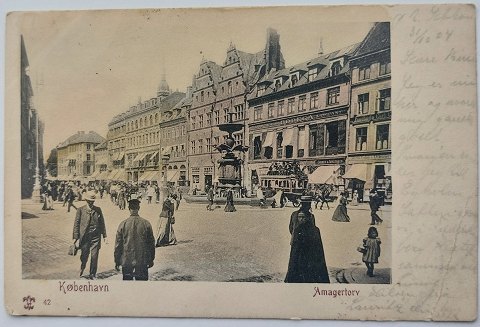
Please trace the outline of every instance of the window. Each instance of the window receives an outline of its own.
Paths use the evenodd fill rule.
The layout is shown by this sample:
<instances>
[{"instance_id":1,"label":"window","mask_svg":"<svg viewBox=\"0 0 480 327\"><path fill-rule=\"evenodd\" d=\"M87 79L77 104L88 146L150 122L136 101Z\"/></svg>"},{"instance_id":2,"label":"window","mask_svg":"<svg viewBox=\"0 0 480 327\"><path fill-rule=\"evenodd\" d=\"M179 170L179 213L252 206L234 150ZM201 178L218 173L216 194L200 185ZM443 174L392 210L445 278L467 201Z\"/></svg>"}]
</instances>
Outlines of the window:
<instances>
[{"instance_id":1,"label":"window","mask_svg":"<svg viewBox=\"0 0 480 327\"><path fill-rule=\"evenodd\" d=\"M279 116L283 116L284 112L284 100L280 101L278 101L277 114Z\"/></svg>"},{"instance_id":2,"label":"window","mask_svg":"<svg viewBox=\"0 0 480 327\"><path fill-rule=\"evenodd\" d=\"M219 123L219 110L215 110L214 113L215 124L218 125Z\"/></svg>"},{"instance_id":3,"label":"window","mask_svg":"<svg viewBox=\"0 0 480 327\"><path fill-rule=\"evenodd\" d=\"M287 114L289 114L293 113L294 109L295 98L290 98L289 100L288 98L287 110Z\"/></svg>"},{"instance_id":4,"label":"window","mask_svg":"<svg viewBox=\"0 0 480 327\"><path fill-rule=\"evenodd\" d=\"M317 109L318 107L318 92L315 92L310 94L310 109Z\"/></svg>"},{"instance_id":5,"label":"window","mask_svg":"<svg viewBox=\"0 0 480 327\"><path fill-rule=\"evenodd\" d=\"M214 145L218 145L216 146L220 145L220 140L219 136L215 136L217 137L214 137Z\"/></svg>"},{"instance_id":6,"label":"window","mask_svg":"<svg viewBox=\"0 0 480 327\"><path fill-rule=\"evenodd\" d=\"M206 147L207 153L213 152L212 151L212 149L211 138L206 138Z\"/></svg>"},{"instance_id":7,"label":"window","mask_svg":"<svg viewBox=\"0 0 480 327\"><path fill-rule=\"evenodd\" d=\"M366 151L367 149L367 127L363 127L361 128L357 128L356 131L356 139L355 150L358 151Z\"/></svg>"},{"instance_id":8,"label":"window","mask_svg":"<svg viewBox=\"0 0 480 327\"><path fill-rule=\"evenodd\" d=\"M196 127L196 116L192 116L191 119L191 123L192 129L195 129Z\"/></svg>"},{"instance_id":9,"label":"window","mask_svg":"<svg viewBox=\"0 0 480 327\"><path fill-rule=\"evenodd\" d=\"M87 150L90 150L91 148L91 144L87 144Z\"/></svg>"},{"instance_id":10,"label":"window","mask_svg":"<svg viewBox=\"0 0 480 327\"><path fill-rule=\"evenodd\" d=\"M333 122L326 124L326 128L327 132L326 137L326 143L327 147L337 147L338 145L338 122Z\"/></svg>"},{"instance_id":11,"label":"window","mask_svg":"<svg viewBox=\"0 0 480 327\"><path fill-rule=\"evenodd\" d=\"M228 93L231 94L233 90L232 87L232 83L230 80L228 83Z\"/></svg>"},{"instance_id":12,"label":"window","mask_svg":"<svg viewBox=\"0 0 480 327\"><path fill-rule=\"evenodd\" d=\"M298 139L298 151L297 156L300 157L304 157L305 152L306 136L305 132L306 134L305 126L301 126L300 128L299 126Z\"/></svg>"},{"instance_id":13,"label":"window","mask_svg":"<svg viewBox=\"0 0 480 327\"><path fill-rule=\"evenodd\" d=\"M258 85L257 90L257 96L260 96L264 94L266 90L266 85L264 84L260 85Z\"/></svg>"},{"instance_id":14,"label":"window","mask_svg":"<svg viewBox=\"0 0 480 327\"><path fill-rule=\"evenodd\" d=\"M86 160L89 161L91 160L91 155L89 154L86 155Z\"/></svg>"},{"instance_id":15,"label":"window","mask_svg":"<svg viewBox=\"0 0 480 327\"><path fill-rule=\"evenodd\" d=\"M204 91L201 91L201 102L205 101L204 100Z\"/></svg>"},{"instance_id":16,"label":"window","mask_svg":"<svg viewBox=\"0 0 480 327\"><path fill-rule=\"evenodd\" d=\"M203 153L203 140L201 139L199 140L198 141L198 153L201 153L199 154Z\"/></svg>"},{"instance_id":17,"label":"window","mask_svg":"<svg viewBox=\"0 0 480 327\"><path fill-rule=\"evenodd\" d=\"M273 118L274 116L274 103L269 103L268 106L268 118Z\"/></svg>"},{"instance_id":18,"label":"window","mask_svg":"<svg viewBox=\"0 0 480 327\"><path fill-rule=\"evenodd\" d=\"M370 66L366 67L363 67L359 69L359 81L366 80L366 79L370 79Z\"/></svg>"},{"instance_id":19,"label":"window","mask_svg":"<svg viewBox=\"0 0 480 327\"><path fill-rule=\"evenodd\" d=\"M194 154L196 153L196 141L191 141L191 153Z\"/></svg>"},{"instance_id":20,"label":"window","mask_svg":"<svg viewBox=\"0 0 480 327\"><path fill-rule=\"evenodd\" d=\"M230 122L229 109L230 108L224 108L223 111L223 119L224 123L226 123Z\"/></svg>"},{"instance_id":21,"label":"window","mask_svg":"<svg viewBox=\"0 0 480 327\"><path fill-rule=\"evenodd\" d=\"M280 79L276 79L275 82L275 87L274 85L275 90L277 90L281 87L282 83L281 79L279 78Z\"/></svg>"},{"instance_id":22,"label":"window","mask_svg":"<svg viewBox=\"0 0 480 327\"><path fill-rule=\"evenodd\" d=\"M335 76L339 74L342 68L341 63L337 61L338 62L334 62L331 67L331 76Z\"/></svg>"},{"instance_id":23,"label":"window","mask_svg":"<svg viewBox=\"0 0 480 327\"><path fill-rule=\"evenodd\" d=\"M203 128L204 126L204 115L199 115L199 128Z\"/></svg>"},{"instance_id":24,"label":"window","mask_svg":"<svg viewBox=\"0 0 480 327\"><path fill-rule=\"evenodd\" d=\"M390 110L391 100L391 90L390 88L388 89L380 90L379 93L379 97L378 110L381 111L386 111Z\"/></svg>"},{"instance_id":25,"label":"window","mask_svg":"<svg viewBox=\"0 0 480 327\"><path fill-rule=\"evenodd\" d=\"M340 87L333 87L335 88L328 89L327 92L327 105L331 105L338 104L339 102L340 91Z\"/></svg>"},{"instance_id":26,"label":"window","mask_svg":"<svg viewBox=\"0 0 480 327\"><path fill-rule=\"evenodd\" d=\"M315 125L310 125L309 138L309 156L314 156L323 155L324 153L324 143L325 139L324 137L325 129L325 125L321 124L313 124Z\"/></svg>"},{"instance_id":27,"label":"window","mask_svg":"<svg viewBox=\"0 0 480 327\"><path fill-rule=\"evenodd\" d=\"M207 113L206 116L207 116L206 121L206 125L208 126L212 125L211 124L212 113Z\"/></svg>"},{"instance_id":28,"label":"window","mask_svg":"<svg viewBox=\"0 0 480 327\"><path fill-rule=\"evenodd\" d=\"M369 111L369 94L367 93L363 94L358 95L358 114L367 114Z\"/></svg>"},{"instance_id":29,"label":"window","mask_svg":"<svg viewBox=\"0 0 480 327\"><path fill-rule=\"evenodd\" d=\"M199 182L199 175L192 175L192 179L194 184L198 184Z\"/></svg>"},{"instance_id":30,"label":"window","mask_svg":"<svg viewBox=\"0 0 480 327\"><path fill-rule=\"evenodd\" d=\"M259 106L254 108L254 121L257 121L262 119L262 106Z\"/></svg>"},{"instance_id":31,"label":"window","mask_svg":"<svg viewBox=\"0 0 480 327\"><path fill-rule=\"evenodd\" d=\"M308 72L308 81L310 82L314 80L317 77L318 73L318 69L316 66L315 68L311 68Z\"/></svg>"},{"instance_id":32,"label":"window","mask_svg":"<svg viewBox=\"0 0 480 327\"><path fill-rule=\"evenodd\" d=\"M236 145L240 145L243 144L243 133L238 133L233 135L234 137L235 143Z\"/></svg>"},{"instance_id":33,"label":"window","mask_svg":"<svg viewBox=\"0 0 480 327\"><path fill-rule=\"evenodd\" d=\"M391 63L389 62L382 62L384 63L380 63L380 68L379 75L391 74Z\"/></svg>"},{"instance_id":34,"label":"window","mask_svg":"<svg viewBox=\"0 0 480 327\"><path fill-rule=\"evenodd\" d=\"M261 157L262 147L262 143L261 136L256 136L254 139L253 143L254 151L254 159L260 159Z\"/></svg>"},{"instance_id":35,"label":"window","mask_svg":"<svg viewBox=\"0 0 480 327\"><path fill-rule=\"evenodd\" d=\"M376 149L379 150L384 149L388 149L389 147L389 125L387 124L385 125L378 125L377 128L376 145Z\"/></svg>"},{"instance_id":36,"label":"window","mask_svg":"<svg viewBox=\"0 0 480 327\"><path fill-rule=\"evenodd\" d=\"M277 158L282 158L283 154L283 132L278 132L280 133L277 133L276 141L277 151Z\"/></svg>"},{"instance_id":37,"label":"window","mask_svg":"<svg viewBox=\"0 0 480 327\"><path fill-rule=\"evenodd\" d=\"M235 119L238 120L244 120L244 108L242 103L241 105L234 106L235 114Z\"/></svg>"},{"instance_id":38,"label":"window","mask_svg":"<svg viewBox=\"0 0 480 327\"><path fill-rule=\"evenodd\" d=\"M292 87L296 85L298 81L298 76L297 74L293 74L293 76L292 74L290 78L291 80L291 85Z\"/></svg>"},{"instance_id":39,"label":"window","mask_svg":"<svg viewBox=\"0 0 480 327\"><path fill-rule=\"evenodd\" d=\"M306 95L303 95L299 97L298 107L298 111L305 111L307 106L306 97Z\"/></svg>"}]
</instances>

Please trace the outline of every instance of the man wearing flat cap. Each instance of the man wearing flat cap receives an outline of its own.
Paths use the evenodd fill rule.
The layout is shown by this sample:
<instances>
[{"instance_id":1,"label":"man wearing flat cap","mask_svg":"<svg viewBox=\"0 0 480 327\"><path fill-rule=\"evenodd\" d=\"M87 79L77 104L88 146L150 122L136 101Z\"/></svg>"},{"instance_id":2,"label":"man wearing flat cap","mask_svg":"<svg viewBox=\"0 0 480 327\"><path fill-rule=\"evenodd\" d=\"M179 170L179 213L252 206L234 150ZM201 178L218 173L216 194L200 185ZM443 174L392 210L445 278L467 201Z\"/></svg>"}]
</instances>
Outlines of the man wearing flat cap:
<instances>
[{"instance_id":1,"label":"man wearing flat cap","mask_svg":"<svg viewBox=\"0 0 480 327\"><path fill-rule=\"evenodd\" d=\"M80 261L81 259L80 277L82 277L85 268L88 261L89 256L91 256L90 265L90 275L86 278L95 279L98 263L98 256L101 245L101 237L102 235L106 244L107 242L107 238L104 218L101 209L94 205L95 197L95 193L92 191L88 191L84 196L84 200L88 203L77 210L73 230L73 237L75 246L81 250Z\"/></svg>"},{"instance_id":2,"label":"man wearing flat cap","mask_svg":"<svg viewBox=\"0 0 480 327\"><path fill-rule=\"evenodd\" d=\"M140 202L133 194L128 203L128 207L130 212L130 217L120 223L117 231L114 254L115 268L118 272L122 266L123 280L140 280L144 281L148 280L148 269L154 265L155 251L155 240L151 224L145 219L139 216Z\"/></svg>"}]
</instances>

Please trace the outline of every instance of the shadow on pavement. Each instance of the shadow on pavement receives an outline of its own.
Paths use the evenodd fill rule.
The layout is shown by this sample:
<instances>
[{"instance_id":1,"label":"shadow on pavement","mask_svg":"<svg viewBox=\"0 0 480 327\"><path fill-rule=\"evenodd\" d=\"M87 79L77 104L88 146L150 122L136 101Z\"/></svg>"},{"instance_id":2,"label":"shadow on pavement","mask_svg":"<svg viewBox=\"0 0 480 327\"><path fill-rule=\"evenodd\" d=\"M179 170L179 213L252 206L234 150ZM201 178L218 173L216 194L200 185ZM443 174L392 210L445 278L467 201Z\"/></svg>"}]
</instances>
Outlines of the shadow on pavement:
<instances>
[{"instance_id":1,"label":"shadow on pavement","mask_svg":"<svg viewBox=\"0 0 480 327\"><path fill-rule=\"evenodd\" d=\"M24 219L40 218L36 215L32 214L26 212L22 212L21 214L21 218Z\"/></svg>"}]
</instances>

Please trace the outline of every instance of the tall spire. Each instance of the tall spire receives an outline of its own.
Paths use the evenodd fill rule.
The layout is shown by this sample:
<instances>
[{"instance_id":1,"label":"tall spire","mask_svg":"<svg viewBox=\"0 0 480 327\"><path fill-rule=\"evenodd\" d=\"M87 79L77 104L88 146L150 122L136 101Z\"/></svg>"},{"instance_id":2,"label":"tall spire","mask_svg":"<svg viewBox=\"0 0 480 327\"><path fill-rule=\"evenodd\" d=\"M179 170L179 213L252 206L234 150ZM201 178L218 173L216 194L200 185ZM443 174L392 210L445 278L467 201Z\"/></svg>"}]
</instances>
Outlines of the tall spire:
<instances>
[{"instance_id":1,"label":"tall spire","mask_svg":"<svg viewBox=\"0 0 480 327\"><path fill-rule=\"evenodd\" d=\"M320 56L324 54L323 45L323 38L320 38L320 43L318 53L319 57Z\"/></svg>"},{"instance_id":2,"label":"tall spire","mask_svg":"<svg viewBox=\"0 0 480 327\"><path fill-rule=\"evenodd\" d=\"M162 68L161 80L157 90L157 96L161 98L162 99L170 94L170 89L166 79L165 67Z\"/></svg>"}]
</instances>

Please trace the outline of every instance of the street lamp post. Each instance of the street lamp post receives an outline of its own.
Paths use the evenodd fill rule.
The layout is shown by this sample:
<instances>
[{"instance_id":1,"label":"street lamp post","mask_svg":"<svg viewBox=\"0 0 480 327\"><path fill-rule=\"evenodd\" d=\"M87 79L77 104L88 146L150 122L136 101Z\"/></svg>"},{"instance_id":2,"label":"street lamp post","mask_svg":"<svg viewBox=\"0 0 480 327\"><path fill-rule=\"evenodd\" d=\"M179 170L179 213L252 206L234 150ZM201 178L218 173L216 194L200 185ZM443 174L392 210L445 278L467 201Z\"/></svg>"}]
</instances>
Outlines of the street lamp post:
<instances>
[{"instance_id":1,"label":"street lamp post","mask_svg":"<svg viewBox=\"0 0 480 327\"><path fill-rule=\"evenodd\" d=\"M35 181L32 194L32 201L36 203L41 203L42 201L41 190L40 179L39 158L39 127L38 112L36 112L36 160L35 177Z\"/></svg>"},{"instance_id":2,"label":"street lamp post","mask_svg":"<svg viewBox=\"0 0 480 327\"><path fill-rule=\"evenodd\" d=\"M162 205L167 196L169 191L168 186L167 176L168 164L170 159L170 155L161 153L160 155L161 161L161 165L162 169L161 170L163 175L162 176L160 186L159 185L160 191L160 202Z\"/></svg>"}]
</instances>

